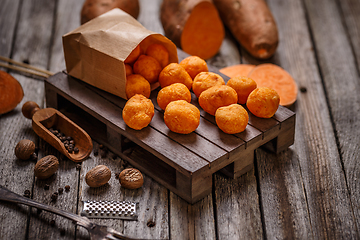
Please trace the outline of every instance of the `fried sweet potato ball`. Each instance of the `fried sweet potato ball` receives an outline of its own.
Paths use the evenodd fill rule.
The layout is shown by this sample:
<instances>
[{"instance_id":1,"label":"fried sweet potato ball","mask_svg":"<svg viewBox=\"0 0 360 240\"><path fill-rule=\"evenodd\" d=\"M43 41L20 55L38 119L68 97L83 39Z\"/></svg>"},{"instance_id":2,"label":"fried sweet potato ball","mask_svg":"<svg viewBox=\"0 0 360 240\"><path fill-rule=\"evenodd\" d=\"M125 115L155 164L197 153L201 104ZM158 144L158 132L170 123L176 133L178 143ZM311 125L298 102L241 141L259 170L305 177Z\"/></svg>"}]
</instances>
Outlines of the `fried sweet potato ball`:
<instances>
[{"instance_id":1,"label":"fried sweet potato ball","mask_svg":"<svg viewBox=\"0 0 360 240\"><path fill-rule=\"evenodd\" d=\"M278 93L274 90L270 88L266 87L260 87L251 92L247 100L247 107L251 113L258 117L265 118L271 118L276 112L279 106L280 100Z\"/></svg>"},{"instance_id":2,"label":"fried sweet potato ball","mask_svg":"<svg viewBox=\"0 0 360 240\"><path fill-rule=\"evenodd\" d=\"M162 68L163 68L169 64L169 53L168 51L163 45L154 43L156 44L152 44L146 49L146 53L145 54L154 58L159 62Z\"/></svg>"},{"instance_id":3,"label":"fried sweet potato ball","mask_svg":"<svg viewBox=\"0 0 360 240\"><path fill-rule=\"evenodd\" d=\"M208 72L208 67L206 61L201 58L197 56L189 56L181 61L180 64L189 74L193 80L200 72Z\"/></svg>"},{"instance_id":4,"label":"fried sweet potato ball","mask_svg":"<svg viewBox=\"0 0 360 240\"><path fill-rule=\"evenodd\" d=\"M197 97L199 97L201 93L209 88L214 86L217 85L225 85L225 81L224 80L220 75L213 72L202 72L195 76L192 87L192 89L194 93Z\"/></svg>"},{"instance_id":5,"label":"fried sweet potato ball","mask_svg":"<svg viewBox=\"0 0 360 240\"><path fill-rule=\"evenodd\" d=\"M139 74L143 76L150 84L155 82L158 81L158 78L162 68L160 64L155 58L145 55L140 55L140 56L136 61L133 66L133 71L135 74Z\"/></svg>"},{"instance_id":6,"label":"fried sweet potato ball","mask_svg":"<svg viewBox=\"0 0 360 240\"><path fill-rule=\"evenodd\" d=\"M193 81L189 74L186 71L180 64L176 63L171 63L165 67L160 73L159 77L159 81L161 88L163 88L170 85L174 83L182 83L190 90L192 87L192 83Z\"/></svg>"},{"instance_id":7,"label":"fried sweet potato ball","mask_svg":"<svg viewBox=\"0 0 360 240\"><path fill-rule=\"evenodd\" d=\"M198 108L184 100L178 100L169 103L166 108L164 114L164 121L167 126L171 131L182 134L188 134L196 130L199 125L200 121L200 112Z\"/></svg>"},{"instance_id":8,"label":"fried sweet potato ball","mask_svg":"<svg viewBox=\"0 0 360 240\"><path fill-rule=\"evenodd\" d=\"M150 99L147 98L142 95L138 94L136 94L127 101L123 109L122 114L123 119L127 126L131 128L136 130L140 130L147 126L151 121L154 115L154 106Z\"/></svg>"},{"instance_id":9,"label":"fried sweet potato ball","mask_svg":"<svg viewBox=\"0 0 360 240\"><path fill-rule=\"evenodd\" d=\"M224 85L216 85L206 90L201 93L198 99L198 101L200 105L203 109L206 112L212 115L215 115L216 110L220 107L227 106L236 103L238 99L236 91L232 88L228 86Z\"/></svg>"},{"instance_id":10,"label":"fried sweet potato ball","mask_svg":"<svg viewBox=\"0 0 360 240\"><path fill-rule=\"evenodd\" d=\"M238 103L241 104L245 104L249 95L253 90L257 88L257 84L256 83L253 79L241 76L237 76L239 77L234 77L230 79L229 80L226 85L231 87L237 92L238 96Z\"/></svg>"},{"instance_id":11,"label":"fried sweet potato ball","mask_svg":"<svg viewBox=\"0 0 360 240\"><path fill-rule=\"evenodd\" d=\"M137 74L133 74L128 76L127 75L126 87L125 91L126 91L127 98L129 99L136 94L141 94L147 98L149 98L150 97L151 89L150 83L143 77L141 75Z\"/></svg>"},{"instance_id":12,"label":"fried sweet potato ball","mask_svg":"<svg viewBox=\"0 0 360 240\"><path fill-rule=\"evenodd\" d=\"M169 103L173 101L180 100L184 100L188 102L191 102L191 95L190 91L184 84L180 83L175 83L161 89L158 93L157 98L157 102L160 108L164 110Z\"/></svg>"},{"instance_id":13,"label":"fried sweet potato ball","mask_svg":"<svg viewBox=\"0 0 360 240\"><path fill-rule=\"evenodd\" d=\"M247 111L241 105L237 104L232 104L227 106L221 107L216 110L215 117L216 122L219 128L224 132L230 134L234 134L239 133L245 130L248 123L249 117Z\"/></svg>"}]
</instances>

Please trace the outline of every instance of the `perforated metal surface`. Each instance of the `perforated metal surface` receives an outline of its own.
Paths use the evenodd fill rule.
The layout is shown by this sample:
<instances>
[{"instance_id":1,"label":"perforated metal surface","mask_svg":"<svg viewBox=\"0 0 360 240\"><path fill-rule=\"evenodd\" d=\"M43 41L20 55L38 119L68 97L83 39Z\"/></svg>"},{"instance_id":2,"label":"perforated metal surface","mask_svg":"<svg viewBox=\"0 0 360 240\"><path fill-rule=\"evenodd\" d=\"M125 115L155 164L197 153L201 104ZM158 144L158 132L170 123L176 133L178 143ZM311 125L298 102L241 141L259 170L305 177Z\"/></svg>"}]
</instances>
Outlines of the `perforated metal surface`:
<instances>
[{"instance_id":1,"label":"perforated metal surface","mask_svg":"<svg viewBox=\"0 0 360 240\"><path fill-rule=\"evenodd\" d=\"M138 207L138 203L136 203L125 201L83 201L83 209L81 213L82 216L86 216L88 218L103 218L120 219L133 220L137 220L138 216L137 213Z\"/></svg>"}]
</instances>

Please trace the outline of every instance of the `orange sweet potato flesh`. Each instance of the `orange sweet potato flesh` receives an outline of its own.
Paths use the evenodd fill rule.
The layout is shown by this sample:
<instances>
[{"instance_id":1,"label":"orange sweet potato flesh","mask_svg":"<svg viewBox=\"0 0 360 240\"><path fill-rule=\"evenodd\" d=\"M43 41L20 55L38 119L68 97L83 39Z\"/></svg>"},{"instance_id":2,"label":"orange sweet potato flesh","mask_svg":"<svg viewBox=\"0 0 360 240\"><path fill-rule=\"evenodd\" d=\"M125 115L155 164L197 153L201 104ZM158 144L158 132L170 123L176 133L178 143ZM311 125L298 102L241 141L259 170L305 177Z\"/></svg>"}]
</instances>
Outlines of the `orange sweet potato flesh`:
<instances>
[{"instance_id":1,"label":"orange sweet potato flesh","mask_svg":"<svg viewBox=\"0 0 360 240\"><path fill-rule=\"evenodd\" d=\"M250 64L236 64L238 65L228 66L230 67L221 68L219 71L225 75L231 78L239 76L243 76L247 77L250 72L256 67L256 65Z\"/></svg>"},{"instance_id":2,"label":"orange sweet potato flesh","mask_svg":"<svg viewBox=\"0 0 360 240\"><path fill-rule=\"evenodd\" d=\"M140 9L139 2L138 0L86 0L83 5L81 12L81 24L83 24L98 16L115 8L118 8L124 11L129 14L135 18L137 18L139 14Z\"/></svg>"},{"instance_id":3,"label":"orange sweet potato flesh","mask_svg":"<svg viewBox=\"0 0 360 240\"><path fill-rule=\"evenodd\" d=\"M248 77L253 79L257 83L257 87L268 87L273 89L279 94L280 98L280 105L288 107L292 105L296 101L298 90L297 84L290 74L282 68L276 65L269 63L261 64L256 67L249 73Z\"/></svg>"},{"instance_id":4,"label":"orange sweet potato flesh","mask_svg":"<svg viewBox=\"0 0 360 240\"><path fill-rule=\"evenodd\" d=\"M13 77L9 74L5 72L0 70L0 115L11 111L20 103L23 98L24 94L21 84Z\"/></svg>"},{"instance_id":5,"label":"orange sweet potato flesh","mask_svg":"<svg viewBox=\"0 0 360 240\"><path fill-rule=\"evenodd\" d=\"M222 20L240 44L254 57L260 59L266 59L271 57L275 52L277 48L279 39L278 38L278 31L277 26L272 14L264 0L213 0L214 4L217 8Z\"/></svg>"},{"instance_id":6,"label":"orange sweet potato flesh","mask_svg":"<svg viewBox=\"0 0 360 240\"><path fill-rule=\"evenodd\" d=\"M180 48L187 53L191 55L197 56L205 60L214 56L219 50L225 35L224 27L217 10L211 0L164 0L161 6L160 17L164 29L165 35L171 40Z\"/></svg>"}]
</instances>

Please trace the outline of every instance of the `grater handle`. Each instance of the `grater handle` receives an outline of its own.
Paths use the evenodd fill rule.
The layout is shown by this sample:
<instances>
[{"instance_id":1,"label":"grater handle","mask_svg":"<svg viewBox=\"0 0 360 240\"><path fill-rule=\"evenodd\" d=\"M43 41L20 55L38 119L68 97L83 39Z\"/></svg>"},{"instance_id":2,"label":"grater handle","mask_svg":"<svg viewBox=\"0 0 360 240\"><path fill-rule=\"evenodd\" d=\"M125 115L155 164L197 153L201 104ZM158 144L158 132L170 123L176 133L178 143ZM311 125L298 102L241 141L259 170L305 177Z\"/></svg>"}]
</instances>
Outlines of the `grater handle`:
<instances>
[{"instance_id":1,"label":"grater handle","mask_svg":"<svg viewBox=\"0 0 360 240\"><path fill-rule=\"evenodd\" d=\"M6 201L10 202L23 204L50 212L64 217L75 221L80 225L86 228L88 228L92 226L93 225L90 221L90 220L85 217L80 216L72 213L67 212L51 206L37 202L33 200L19 195L9 190L1 185L0 186L0 200Z\"/></svg>"}]
</instances>

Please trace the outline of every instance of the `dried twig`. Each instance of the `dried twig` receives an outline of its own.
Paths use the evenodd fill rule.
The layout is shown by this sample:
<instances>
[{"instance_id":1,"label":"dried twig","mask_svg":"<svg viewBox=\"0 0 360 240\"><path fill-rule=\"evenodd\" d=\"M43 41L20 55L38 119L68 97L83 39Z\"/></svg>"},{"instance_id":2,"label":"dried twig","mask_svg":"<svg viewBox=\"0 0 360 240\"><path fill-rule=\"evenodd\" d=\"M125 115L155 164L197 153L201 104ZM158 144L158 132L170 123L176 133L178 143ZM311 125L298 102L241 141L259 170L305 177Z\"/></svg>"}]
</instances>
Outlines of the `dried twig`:
<instances>
[{"instance_id":1,"label":"dried twig","mask_svg":"<svg viewBox=\"0 0 360 240\"><path fill-rule=\"evenodd\" d=\"M49 71L43 69L37 68L28 64L23 63L1 56L0 55L0 60L10 63L12 63L10 64L5 64L0 62L0 66L3 67L31 74L46 78L52 75L53 75L53 73ZM11 65L11 64L13 64L15 65Z\"/></svg>"}]
</instances>

